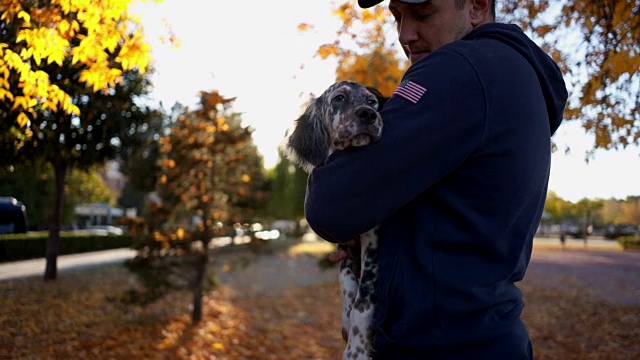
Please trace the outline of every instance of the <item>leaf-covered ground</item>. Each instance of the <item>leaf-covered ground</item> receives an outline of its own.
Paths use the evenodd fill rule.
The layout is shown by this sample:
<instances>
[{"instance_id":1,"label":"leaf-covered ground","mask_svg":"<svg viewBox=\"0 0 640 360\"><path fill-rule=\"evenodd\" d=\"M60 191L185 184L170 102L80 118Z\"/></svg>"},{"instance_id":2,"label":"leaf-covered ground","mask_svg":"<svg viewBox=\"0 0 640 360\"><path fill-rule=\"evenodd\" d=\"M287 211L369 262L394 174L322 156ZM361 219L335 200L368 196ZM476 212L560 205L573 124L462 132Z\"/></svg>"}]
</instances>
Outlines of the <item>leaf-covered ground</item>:
<instances>
[{"instance_id":1,"label":"leaf-covered ground","mask_svg":"<svg viewBox=\"0 0 640 360\"><path fill-rule=\"evenodd\" d=\"M0 282L0 359L302 359L339 359L343 344L340 334L338 288L334 276L335 269L322 270L317 267L317 258L309 255L307 249L295 248L267 255L237 253L227 259L221 256L216 263L223 284L205 298L204 320L195 326L190 323L190 295L185 293L175 294L145 309L122 309L105 300L105 296L118 294L136 282L122 266L110 265L61 272L55 282L43 282L39 277ZM640 306L637 302L627 304L595 296L582 282L550 277L539 281L525 281L522 285L527 305L524 316L530 330L537 359L640 359ZM542 249L552 254L558 250ZM636 273L627 276L637 278L640 274ZM272 279L285 279L280 284ZM604 266L600 270L606 273L608 267ZM532 272L541 277L539 269Z\"/></svg>"}]
</instances>

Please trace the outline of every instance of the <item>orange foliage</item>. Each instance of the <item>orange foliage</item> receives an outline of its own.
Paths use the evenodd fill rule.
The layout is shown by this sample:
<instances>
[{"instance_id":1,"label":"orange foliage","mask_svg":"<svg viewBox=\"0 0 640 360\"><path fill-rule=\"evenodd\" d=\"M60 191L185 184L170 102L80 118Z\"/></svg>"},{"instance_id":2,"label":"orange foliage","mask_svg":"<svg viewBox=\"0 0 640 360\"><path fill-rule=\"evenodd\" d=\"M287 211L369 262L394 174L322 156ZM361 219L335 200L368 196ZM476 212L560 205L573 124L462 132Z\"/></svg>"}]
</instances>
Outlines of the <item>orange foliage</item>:
<instances>
[{"instance_id":1,"label":"orange foliage","mask_svg":"<svg viewBox=\"0 0 640 360\"><path fill-rule=\"evenodd\" d=\"M384 7L379 6L369 9L361 9L352 1L341 1L335 5L333 14L342 21L342 25L336 34L336 41L332 43L321 45L316 54L324 59L334 56L338 59L338 67L336 71L336 80L351 80L376 88L385 96L391 96L408 65L403 54L398 54L392 43L388 38L388 34L396 34L387 28L390 23L388 10ZM298 28L305 31L304 23Z\"/></svg>"},{"instance_id":2,"label":"orange foliage","mask_svg":"<svg viewBox=\"0 0 640 360\"><path fill-rule=\"evenodd\" d=\"M353 54L349 57L340 59L339 65L336 74L337 80L350 80L358 82L377 89L385 96L391 96L393 92L401 80L405 69L395 56L395 53L389 50L382 50L381 52L364 55L357 55Z\"/></svg>"},{"instance_id":3,"label":"orange foliage","mask_svg":"<svg viewBox=\"0 0 640 360\"><path fill-rule=\"evenodd\" d=\"M529 0L505 0L497 3L502 5L502 20L517 22L525 29L536 34L544 47L550 49L554 59L558 61L566 77L572 98L565 112L565 118L581 121L586 131L594 135L594 148L610 149L640 143L640 137L640 44L640 24L637 20L640 15L640 9L637 1L609 1L569 0L561 2L561 7L551 7L552 2Z\"/></svg>"}]
</instances>

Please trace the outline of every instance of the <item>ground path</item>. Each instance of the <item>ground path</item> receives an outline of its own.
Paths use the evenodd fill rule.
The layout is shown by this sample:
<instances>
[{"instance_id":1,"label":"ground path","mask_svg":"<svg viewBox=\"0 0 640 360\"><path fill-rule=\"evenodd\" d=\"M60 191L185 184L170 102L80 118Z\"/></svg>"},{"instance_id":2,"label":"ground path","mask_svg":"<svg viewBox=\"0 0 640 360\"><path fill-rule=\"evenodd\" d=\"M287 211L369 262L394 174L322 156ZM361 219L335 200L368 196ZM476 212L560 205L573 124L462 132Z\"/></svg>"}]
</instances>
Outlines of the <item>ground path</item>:
<instances>
[{"instance_id":1,"label":"ground path","mask_svg":"<svg viewBox=\"0 0 640 360\"><path fill-rule=\"evenodd\" d=\"M622 251L614 241L600 240L588 241L586 247L582 240L568 240L565 250L561 250L559 243L556 239L542 238L536 240L530 265L523 283L544 287L559 288L575 285L583 289L596 298L626 304L640 304L640 252ZM256 256L252 259L234 260L242 265L226 269L234 271L218 271L221 282L241 293L271 293L297 287L337 280L337 268L322 269L318 265L318 258L307 254L312 253L320 254L329 249L329 245L322 241L302 243L297 251L277 252L270 256ZM218 266L228 266L223 257ZM294 256L297 252L303 255Z\"/></svg>"},{"instance_id":2,"label":"ground path","mask_svg":"<svg viewBox=\"0 0 640 360\"><path fill-rule=\"evenodd\" d=\"M640 252L622 251L615 242L603 240L589 240L586 245L582 240L571 239L567 241L566 250L562 251L556 238L536 238L532 259L524 283L531 283L538 286L561 287L568 285L576 285L587 290L596 298L607 299L626 304L640 304ZM318 266L319 257L333 246L321 240L310 240L289 248L285 251L257 252L222 252L214 257L214 266L218 267L217 272L220 282L241 293L272 293L288 289L321 283L337 281L337 271L335 267L327 269ZM135 251L128 249L116 249L100 252L58 256L58 267L61 272L102 264L121 262L135 255ZM45 264L44 258L0 264L0 281L25 276L42 276Z\"/></svg>"},{"instance_id":3,"label":"ground path","mask_svg":"<svg viewBox=\"0 0 640 360\"><path fill-rule=\"evenodd\" d=\"M569 249L562 251L545 249L545 251L534 251L524 282L546 287L565 287L569 285L577 285L595 298L625 304L640 304L640 252L632 252L574 249Z\"/></svg>"}]
</instances>

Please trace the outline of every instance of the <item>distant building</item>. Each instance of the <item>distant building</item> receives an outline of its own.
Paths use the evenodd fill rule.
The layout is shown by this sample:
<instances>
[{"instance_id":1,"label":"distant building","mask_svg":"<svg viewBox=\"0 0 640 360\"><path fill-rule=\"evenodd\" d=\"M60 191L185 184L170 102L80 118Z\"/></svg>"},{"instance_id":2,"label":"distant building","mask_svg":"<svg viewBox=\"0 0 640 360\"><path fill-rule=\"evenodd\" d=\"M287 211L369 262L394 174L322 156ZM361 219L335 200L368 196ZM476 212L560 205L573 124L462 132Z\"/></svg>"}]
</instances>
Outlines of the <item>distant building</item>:
<instances>
[{"instance_id":1,"label":"distant building","mask_svg":"<svg viewBox=\"0 0 640 360\"><path fill-rule=\"evenodd\" d=\"M100 203L94 204L83 204L74 207L74 214L78 228L83 229L93 226L104 225L113 225L115 219L124 216L126 211L121 208L108 205L110 204Z\"/></svg>"}]
</instances>

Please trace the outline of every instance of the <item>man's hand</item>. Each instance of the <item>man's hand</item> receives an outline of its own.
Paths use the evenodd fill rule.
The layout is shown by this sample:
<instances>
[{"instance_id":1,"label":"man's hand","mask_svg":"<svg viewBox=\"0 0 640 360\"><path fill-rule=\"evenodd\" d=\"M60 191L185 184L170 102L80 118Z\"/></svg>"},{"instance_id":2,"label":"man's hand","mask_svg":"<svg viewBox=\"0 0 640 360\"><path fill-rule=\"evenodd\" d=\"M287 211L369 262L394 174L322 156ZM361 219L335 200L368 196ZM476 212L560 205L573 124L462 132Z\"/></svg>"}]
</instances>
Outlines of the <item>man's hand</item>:
<instances>
[{"instance_id":1,"label":"man's hand","mask_svg":"<svg viewBox=\"0 0 640 360\"><path fill-rule=\"evenodd\" d=\"M339 262L347 258L348 254L345 250L341 249L337 249L333 251L329 253L328 253L326 257L328 261L333 262Z\"/></svg>"}]
</instances>

